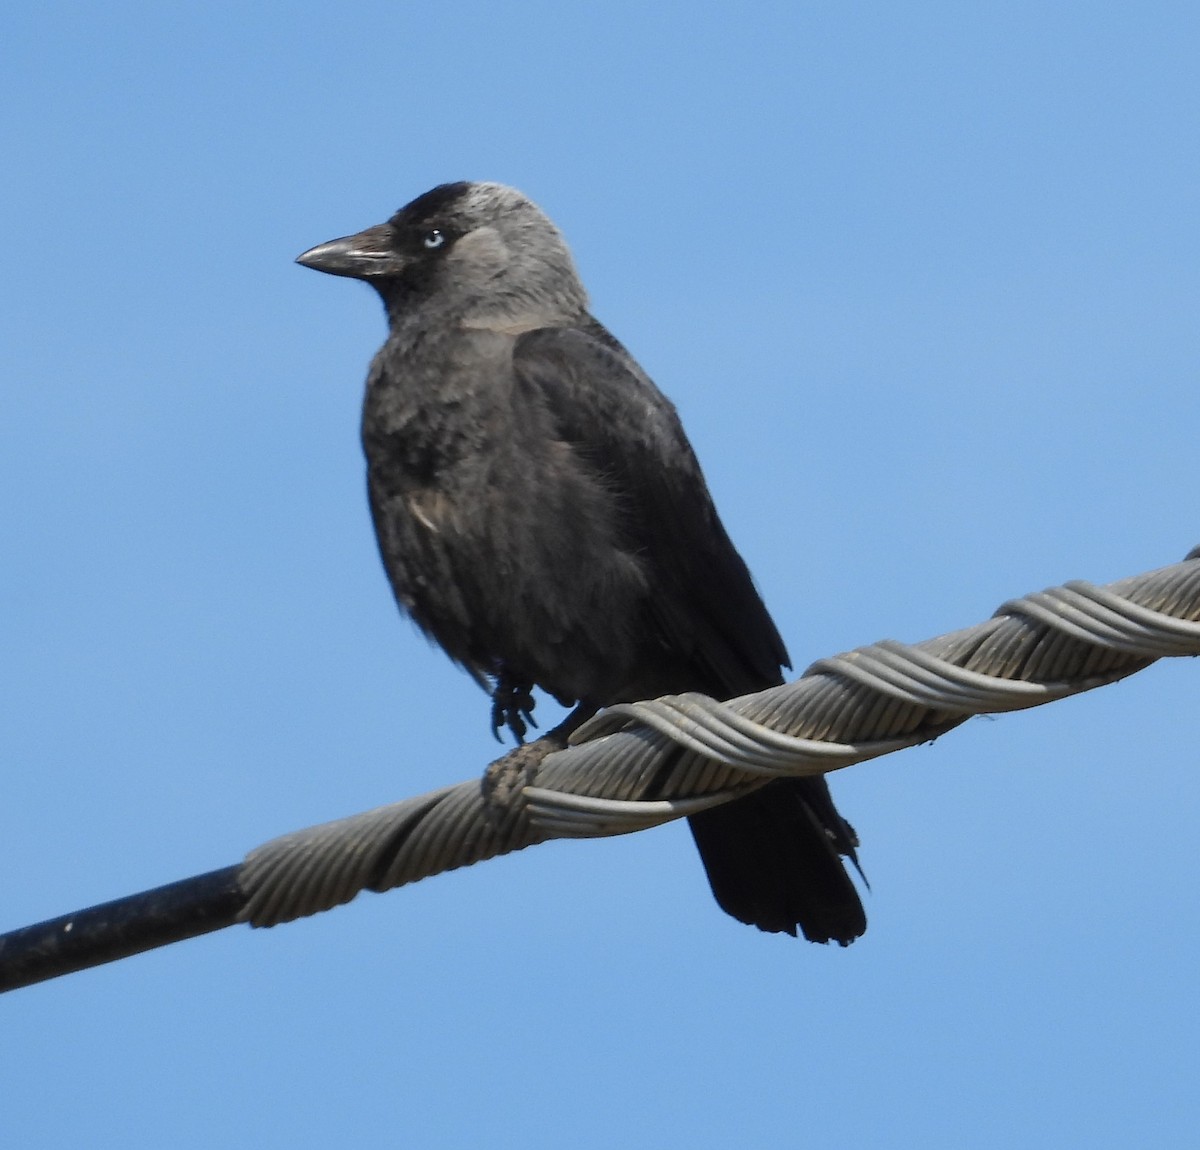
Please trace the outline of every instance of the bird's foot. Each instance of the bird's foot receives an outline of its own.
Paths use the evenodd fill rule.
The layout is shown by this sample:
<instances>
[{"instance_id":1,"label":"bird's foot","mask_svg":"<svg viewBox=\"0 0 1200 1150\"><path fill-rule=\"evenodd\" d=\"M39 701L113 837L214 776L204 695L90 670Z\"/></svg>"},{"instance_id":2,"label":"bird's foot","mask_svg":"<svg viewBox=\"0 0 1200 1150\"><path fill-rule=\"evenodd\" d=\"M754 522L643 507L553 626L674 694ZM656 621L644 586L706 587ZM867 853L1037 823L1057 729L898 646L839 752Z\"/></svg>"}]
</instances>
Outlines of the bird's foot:
<instances>
[{"instance_id":1,"label":"bird's foot","mask_svg":"<svg viewBox=\"0 0 1200 1150\"><path fill-rule=\"evenodd\" d=\"M532 684L527 682L516 682L502 672L498 677L492 693L492 729L497 741L501 741L500 730L505 726L513 734L518 744L522 744L529 726L538 727L532 713L536 702L532 694Z\"/></svg>"}]
</instances>

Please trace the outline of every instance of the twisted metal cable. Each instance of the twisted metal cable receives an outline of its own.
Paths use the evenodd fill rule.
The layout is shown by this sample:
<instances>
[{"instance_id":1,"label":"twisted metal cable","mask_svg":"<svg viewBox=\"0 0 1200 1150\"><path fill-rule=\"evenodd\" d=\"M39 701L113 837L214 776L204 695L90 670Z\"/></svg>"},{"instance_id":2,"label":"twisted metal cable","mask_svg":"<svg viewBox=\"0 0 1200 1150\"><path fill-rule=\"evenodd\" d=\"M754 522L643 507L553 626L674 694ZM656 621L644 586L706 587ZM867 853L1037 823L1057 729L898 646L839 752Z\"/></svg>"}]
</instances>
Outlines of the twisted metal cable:
<instances>
[{"instance_id":1,"label":"twisted metal cable","mask_svg":"<svg viewBox=\"0 0 1200 1150\"><path fill-rule=\"evenodd\" d=\"M1006 602L987 622L913 645L887 640L815 663L795 682L722 703L695 693L611 707L581 727L564 751L540 739L493 763L482 784L477 779L273 840L248 854L239 877L248 900L240 918L257 926L273 925L348 902L362 889L381 891L554 838L616 835L651 827L736 798L778 777L820 774L936 738L974 714L1020 710L1117 681L1163 656L1200 655L1200 546L1181 563L1101 587L1078 581Z\"/></svg>"}]
</instances>

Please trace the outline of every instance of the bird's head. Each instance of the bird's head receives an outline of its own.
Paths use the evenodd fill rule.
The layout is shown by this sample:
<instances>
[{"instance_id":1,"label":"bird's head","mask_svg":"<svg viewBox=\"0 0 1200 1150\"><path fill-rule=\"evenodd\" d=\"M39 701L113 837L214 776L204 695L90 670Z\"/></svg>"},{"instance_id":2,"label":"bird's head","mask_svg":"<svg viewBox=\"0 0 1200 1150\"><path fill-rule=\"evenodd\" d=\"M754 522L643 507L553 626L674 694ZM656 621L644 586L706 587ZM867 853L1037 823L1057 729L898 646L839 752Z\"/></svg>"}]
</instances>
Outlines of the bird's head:
<instances>
[{"instance_id":1,"label":"bird's head","mask_svg":"<svg viewBox=\"0 0 1200 1150\"><path fill-rule=\"evenodd\" d=\"M576 321L586 309L587 299L567 247L557 228L539 208L517 190L495 183L460 182L441 185L412 201L383 224L314 247L297 258L302 265L332 274L361 279L376 287L393 318L431 303L464 326L515 332Z\"/></svg>"}]
</instances>

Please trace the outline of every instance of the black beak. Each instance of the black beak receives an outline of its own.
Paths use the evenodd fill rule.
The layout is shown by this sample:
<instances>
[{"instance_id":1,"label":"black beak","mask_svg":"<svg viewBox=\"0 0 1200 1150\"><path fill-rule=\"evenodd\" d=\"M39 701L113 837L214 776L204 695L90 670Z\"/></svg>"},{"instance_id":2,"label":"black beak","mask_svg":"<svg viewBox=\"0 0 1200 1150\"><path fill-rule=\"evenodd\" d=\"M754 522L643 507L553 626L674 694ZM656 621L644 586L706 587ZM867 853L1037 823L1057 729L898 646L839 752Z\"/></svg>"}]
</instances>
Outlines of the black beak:
<instances>
[{"instance_id":1,"label":"black beak","mask_svg":"<svg viewBox=\"0 0 1200 1150\"><path fill-rule=\"evenodd\" d=\"M364 279L396 274L404 267L404 261L393 249L394 236L386 223L353 235L329 241L312 248L297 257L297 262L304 266L335 275Z\"/></svg>"}]
</instances>

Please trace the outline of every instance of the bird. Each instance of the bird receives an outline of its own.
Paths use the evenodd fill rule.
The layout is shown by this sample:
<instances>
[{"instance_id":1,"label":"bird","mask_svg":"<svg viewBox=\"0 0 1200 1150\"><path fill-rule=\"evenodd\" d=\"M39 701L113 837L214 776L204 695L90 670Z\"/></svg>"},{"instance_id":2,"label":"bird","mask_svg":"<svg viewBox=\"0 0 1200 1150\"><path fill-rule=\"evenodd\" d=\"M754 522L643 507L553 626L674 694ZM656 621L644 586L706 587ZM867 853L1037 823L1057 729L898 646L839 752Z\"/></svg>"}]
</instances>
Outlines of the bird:
<instances>
[{"instance_id":1,"label":"bird","mask_svg":"<svg viewBox=\"0 0 1200 1150\"><path fill-rule=\"evenodd\" d=\"M549 217L520 191L496 182L444 183L412 200L383 223L313 247L296 258L305 267L367 282L383 301L389 334L369 367L361 423L369 504L380 554L398 606L433 641L492 694L492 731L508 728L520 744L533 716L535 687L575 710L561 731L608 705L694 691L724 699L776 686L789 662L785 645L719 515L675 408L620 342L589 312L589 301L566 241ZM735 919L766 931L847 945L866 930L865 911L842 858L858 866L856 833L837 811L823 776L778 780L687 820L717 903Z\"/></svg>"}]
</instances>

